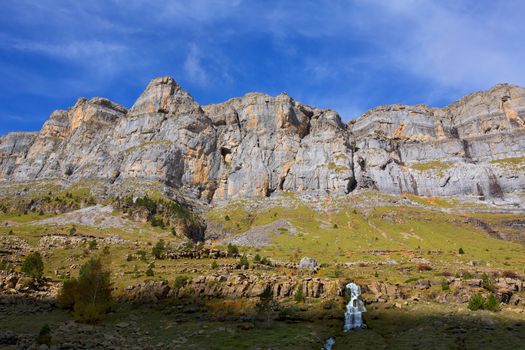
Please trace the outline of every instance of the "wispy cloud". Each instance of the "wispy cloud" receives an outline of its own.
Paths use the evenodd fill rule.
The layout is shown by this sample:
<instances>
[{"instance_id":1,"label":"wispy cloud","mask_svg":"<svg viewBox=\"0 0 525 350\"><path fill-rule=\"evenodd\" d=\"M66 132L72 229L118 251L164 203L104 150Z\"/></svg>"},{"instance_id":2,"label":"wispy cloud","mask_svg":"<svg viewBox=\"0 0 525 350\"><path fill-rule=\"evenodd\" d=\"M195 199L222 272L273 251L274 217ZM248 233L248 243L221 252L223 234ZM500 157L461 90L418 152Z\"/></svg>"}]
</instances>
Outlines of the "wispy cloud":
<instances>
[{"instance_id":1,"label":"wispy cloud","mask_svg":"<svg viewBox=\"0 0 525 350\"><path fill-rule=\"evenodd\" d=\"M46 1L21 0L4 4L0 16L0 73L4 79L0 91L0 114L27 115L16 107L29 99L35 101L34 115L45 115L44 111L37 110L39 102L54 106L54 99L73 100L80 95L104 95L130 105L147 81L156 75L174 75L201 103L215 102L255 90L271 93L285 91L305 103L337 109L344 118L351 118L378 104L395 102L440 105L448 103L471 91L485 89L501 81L525 85L525 47L521 44L525 31L525 22L521 18L525 10L525 2L518 0L497 1L489 0L306 0L302 1L210 0L94 0L86 2L64 0Z\"/></svg>"},{"instance_id":2,"label":"wispy cloud","mask_svg":"<svg viewBox=\"0 0 525 350\"><path fill-rule=\"evenodd\" d=\"M207 85L209 81L207 73L203 67L201 60L200 53L198 47L194 43L190 45L190 48L183 65L185 73L190 80L195 84L200 85Z\"/></svg>"}]
</instances>

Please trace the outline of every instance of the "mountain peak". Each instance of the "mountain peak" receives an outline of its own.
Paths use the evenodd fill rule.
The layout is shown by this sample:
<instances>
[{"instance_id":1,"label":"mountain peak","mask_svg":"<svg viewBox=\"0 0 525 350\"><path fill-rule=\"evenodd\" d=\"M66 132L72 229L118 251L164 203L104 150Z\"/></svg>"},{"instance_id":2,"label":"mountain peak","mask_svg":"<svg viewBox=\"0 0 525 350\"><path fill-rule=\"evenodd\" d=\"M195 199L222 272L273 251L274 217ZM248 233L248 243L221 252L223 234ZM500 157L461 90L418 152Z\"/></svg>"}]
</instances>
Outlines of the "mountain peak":
<instances>
[{"instance_id":1,"label":"mountain peak","mask_svg":"<svg viewBox=\"0 0 525 350\"><path fill-rule=\"evenodd\" d=\"M199 104L195 102L192 96L175 81L172 77L165 76L152 79L144 91L131 108L130 113L134 115L148 113L162 113L167 114L190 113L200 108Z\"/></svg>"}]
</instances>

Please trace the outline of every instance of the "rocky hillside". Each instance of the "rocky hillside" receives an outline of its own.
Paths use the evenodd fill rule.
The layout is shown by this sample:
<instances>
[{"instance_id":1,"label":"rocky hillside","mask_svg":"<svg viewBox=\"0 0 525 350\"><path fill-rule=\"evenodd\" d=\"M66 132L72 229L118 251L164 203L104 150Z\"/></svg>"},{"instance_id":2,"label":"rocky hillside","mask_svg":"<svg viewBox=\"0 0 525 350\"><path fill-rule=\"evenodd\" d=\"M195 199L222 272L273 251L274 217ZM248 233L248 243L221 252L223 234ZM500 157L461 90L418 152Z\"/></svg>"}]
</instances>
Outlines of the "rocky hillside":
<instances>
[{"instance_id":1,"label":"rocky hillside","mask_svg":"<svg viewBox=\"0 0 525 350\"><path fill-rule=\"evenodd\" d=\"M414 106L392 105L378 107L345 125L337 112L302 105L284 93L274 97L258 93L252 93L214 105L201 106L170 77L155 78L129 110L104 98L80 99L72 108L53 112L40 131L33 133L12 133L0 138L0 180L9 182L42 179L61 179L70 182L94 179L117 185L127 180L157 181L181 192L185 197L213 203L231 199L270 195L275 192L290 191L313 195L326 194L340 195L362 188L370 188L392 194L407 193L436 196L447 195L474 196L484 200L522 203L525 184L525 89L511 85L498 85L488 91L475 93L441 109L420 105Z\"/></svg>"}]
</instances>

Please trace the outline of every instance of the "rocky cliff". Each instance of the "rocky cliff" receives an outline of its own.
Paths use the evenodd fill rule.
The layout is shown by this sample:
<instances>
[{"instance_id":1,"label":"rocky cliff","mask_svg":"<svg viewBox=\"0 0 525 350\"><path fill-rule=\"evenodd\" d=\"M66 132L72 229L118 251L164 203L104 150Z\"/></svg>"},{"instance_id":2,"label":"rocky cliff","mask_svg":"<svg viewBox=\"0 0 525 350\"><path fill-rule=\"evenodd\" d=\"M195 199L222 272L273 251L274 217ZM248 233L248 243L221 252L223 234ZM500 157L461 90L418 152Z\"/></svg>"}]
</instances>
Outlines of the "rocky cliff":
<instances>
[{"instance_id":1,"label":"rocky cliff","mask_svg":"<svg viewBox=\"0 0 525 350\"><path fill-rule=\"evenodd\" d=\"M497 85L489 91L474 93L445 108L393 105L379 107L367 112L357 120L344 125L337 112L302 105L284 93L274 97L258 93L252 93L216 105L201 106L170 77L153 79L130 110L103 98L81 99L66 111L54 111L39 133L12 133L0 138L0 181L23 181L39 179L62 179L68 182L96 179L117 185L129 179L160 182L190 198L209 203L254 196L268 196L275 192L290 191L316 195L340 195L362 188L372 188L388 193L410 193L435 196L446 195L476 196L482 199L521 202L525 187L525 89L511 85Z\"/></svg>"}]
</instances>

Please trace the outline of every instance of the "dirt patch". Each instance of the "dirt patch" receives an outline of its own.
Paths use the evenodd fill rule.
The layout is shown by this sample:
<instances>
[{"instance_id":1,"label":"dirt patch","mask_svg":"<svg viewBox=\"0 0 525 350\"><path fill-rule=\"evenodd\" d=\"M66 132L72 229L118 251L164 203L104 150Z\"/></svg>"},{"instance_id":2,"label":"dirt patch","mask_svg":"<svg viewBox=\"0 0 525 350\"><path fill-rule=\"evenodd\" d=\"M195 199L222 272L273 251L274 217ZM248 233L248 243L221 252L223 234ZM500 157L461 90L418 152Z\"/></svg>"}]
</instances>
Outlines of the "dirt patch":
<instances>
[{"instance_id":1,"label":"dirt patch","mask_svg":"<svg viewBox=\"0 0 525 350\"><path fill-rule=\"evenodd\" d=\"M104 229L107 228L120 228L129 231L133 229L132 223L120 217L112 215L113 211L113 206L108 206L97 205L85 208L84 208L55 217L42 220L35 222L35 225L66 225L70 224L95 227Z\"/></svg>"},{"instance_id":2,"label":"dirt patch","mask_svg":"<svg viewBox=\"0 0 525 350\"><path fill-rule=\"evenodd\" d=\"M241 246L247 246L258 247L271 245L273 238L285 232L289 232L294 233L295 230L287 220L280 219L268 224L254 227L234 237L221 242L222 245L230 243Z\"/></svg>"}]
</instances>

